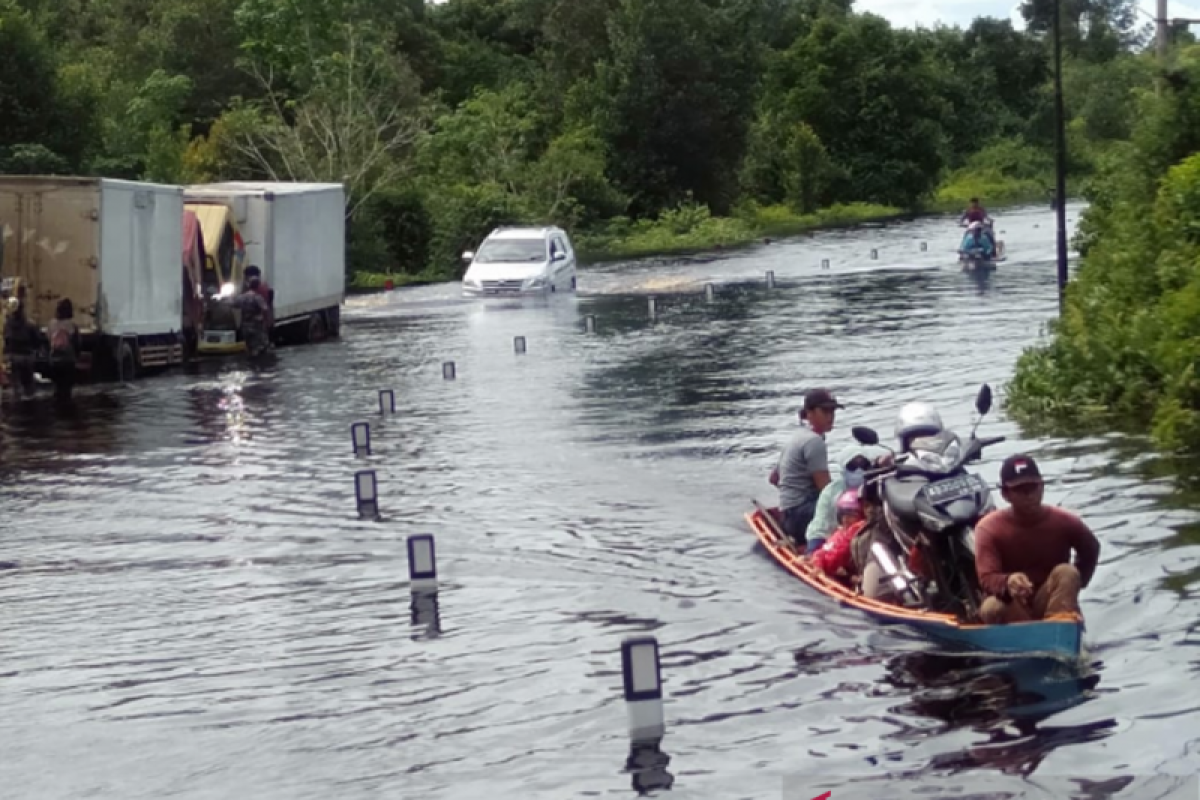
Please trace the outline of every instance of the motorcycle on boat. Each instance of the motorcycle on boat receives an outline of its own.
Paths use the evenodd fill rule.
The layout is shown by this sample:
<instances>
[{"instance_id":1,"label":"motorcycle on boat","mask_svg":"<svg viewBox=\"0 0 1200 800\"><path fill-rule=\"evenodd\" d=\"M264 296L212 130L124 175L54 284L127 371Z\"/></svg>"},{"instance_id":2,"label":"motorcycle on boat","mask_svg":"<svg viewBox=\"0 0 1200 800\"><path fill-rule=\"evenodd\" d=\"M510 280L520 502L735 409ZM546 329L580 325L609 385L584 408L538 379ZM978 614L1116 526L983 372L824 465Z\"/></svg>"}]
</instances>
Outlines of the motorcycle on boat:
<instances>
[{"instance_id":1,"label":"motorcycle on boat","mask_svg":"<svg viewBox=\"0 0 1200 800\"><path fill-rule=\"evenodd\" d=\"M981 475L967 471L966 464L980 460L983 448L1004 441L1004 437L977 438L974 432L993 404L990 386L983 384L975 403L980 416L965 444L951 429L913 439L906 452L898 454L893 464L866 473L868 489L882 502L885 520L902 554L915 554L925 568L921 577L914 575L905 557L898 557L877 540L871 549L905 605L956 615L965 621L978 621L982 595L975 568L974 527L983 516L995 509L989 485ZM861 444L879 444L878 433L867 427L854 427L851 432Z\"/></svg>"}]
</instances>

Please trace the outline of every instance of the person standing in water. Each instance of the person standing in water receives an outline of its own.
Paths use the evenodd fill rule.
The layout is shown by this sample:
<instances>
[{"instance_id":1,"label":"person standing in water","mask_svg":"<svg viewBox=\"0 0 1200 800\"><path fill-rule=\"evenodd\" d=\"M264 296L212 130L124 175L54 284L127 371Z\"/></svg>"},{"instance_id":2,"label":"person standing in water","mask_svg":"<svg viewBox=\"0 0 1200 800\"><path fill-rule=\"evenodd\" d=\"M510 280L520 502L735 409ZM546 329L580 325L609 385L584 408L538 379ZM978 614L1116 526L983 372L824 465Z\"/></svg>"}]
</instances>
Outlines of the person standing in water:
<instances>
[{"instance_id":1,"label":"person standing in water","mask_svg":"<svg viewBox=\"0 0 1200 800\"><path fill-rule=\"evenodd\" d=\"M64 400L71 397L76 380L76 365L80 347L80 333L77 325L73 320L74 314L73 305L70 299L64 298L57 303L55 319L51 321L47 329L50 345L50 360L57 399Z\"/></svg>"},{"instance_id":2,"label":"person standing in water","mask_svg":"<svg viewBox=\"0 0 1200 800\"><path fill-rule=\"evenodd\" d=\"M814 517L819 496L831 480L825 436L834 427L836 411L843 407L828 389L816 388L806 393L800 416L802 427L784 449L769 481L778 488L780 496L779 505L782 515L783 530L799 550L804 551L807 545L806 530Z\"/></svg>"}]
</instances>

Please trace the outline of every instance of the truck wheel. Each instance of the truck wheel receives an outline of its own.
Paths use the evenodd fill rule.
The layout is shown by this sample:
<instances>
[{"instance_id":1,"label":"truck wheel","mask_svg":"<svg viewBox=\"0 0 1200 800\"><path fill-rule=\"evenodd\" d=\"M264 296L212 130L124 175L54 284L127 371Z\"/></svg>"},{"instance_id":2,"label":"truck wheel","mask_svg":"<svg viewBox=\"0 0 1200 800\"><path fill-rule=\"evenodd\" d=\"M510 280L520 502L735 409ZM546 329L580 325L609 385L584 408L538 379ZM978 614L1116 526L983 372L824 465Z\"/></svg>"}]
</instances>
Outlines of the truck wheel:
<instances>
[{"instance_id":1,"label":"truck wheel","mask_svg":"<svg viewBox=\"0 0 1200 800\"><path fill-rule=\"evenodd\" d=\"M138 375L137 363L133 349L128 342L122 342L119 347L116 360L117 366L117 378L123 381L128 381L136 379Z\"/></svg>"},{"instance_id":2,"label":"truck wheel","mask_svg":"<svg viewBox=\"0 0 1200 800\"><path fill-rule=\"evenodd\" d=\"M335 306L326 310L325 313L329 336L335 338L340 336L340 308Z\"/></svg>"},{"instance_id":3,"label":"truck wheel","mask_svg":"<svg viewBox=\"0 0 1200 800\"><path fill-rule=\"evenodd\" d=\"M182 354L182 361L186 364L196 359L198 352L199 335L195 327L190 327L181 334Z\"/></svg>"},{"instance_id":4,"label":"truck wheel","mask_svg":"<svg viewBox=\"0 0 1200 800\"><path fill-rule=\"evenodd\" d=\"M309 317L308 338L309 342L314 343L324 341L327 337L327 327L323 312L315 312Z\"/></svg>"}]
</instances>

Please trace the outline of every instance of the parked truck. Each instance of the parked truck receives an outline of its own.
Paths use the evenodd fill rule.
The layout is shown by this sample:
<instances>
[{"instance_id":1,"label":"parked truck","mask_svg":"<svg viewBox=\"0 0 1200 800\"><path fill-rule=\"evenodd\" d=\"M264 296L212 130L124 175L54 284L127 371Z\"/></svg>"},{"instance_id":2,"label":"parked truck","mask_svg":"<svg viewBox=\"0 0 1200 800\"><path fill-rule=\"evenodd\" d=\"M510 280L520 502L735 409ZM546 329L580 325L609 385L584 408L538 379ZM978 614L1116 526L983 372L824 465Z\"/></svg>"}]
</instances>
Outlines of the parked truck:
<instances>
[{"instance_id":1,"label":"parked truck","mask_svg":"<svg viewBox=\"0 0 1200 800\"><path fill-rule=\"evenodd\" d=\"M241 292L242 272L252 266L260 267L262 278L274 291L272 340L278 342L317 342L340 333L340 307L345 298L345 196L342 184L250 182L231 182L186 186L184 193L186 207L200 218L207 263L204 272L205 320L199 348L201 353L220 353L243 349L238 329L240 315L222 307L222 300Z\"/></svg>"},{"instance_id":2,"label":"parked truck","mask_svg":"<svg viewBox=\"0 0 1200 800\"><path fill-rule=\"evenodd\" d=\"M147 372L182 362L185 356L184 305L189 288L183 267L182 229L184 195L182 187L100 178L25 176L0 176L0 280L22 287L28 319L44 332L62 299L70 298L83 342L76 365L83 377L130 379ZM35 370L48 374L48 353L43 347L35 356Z\"/></svg>"}]
</instances>

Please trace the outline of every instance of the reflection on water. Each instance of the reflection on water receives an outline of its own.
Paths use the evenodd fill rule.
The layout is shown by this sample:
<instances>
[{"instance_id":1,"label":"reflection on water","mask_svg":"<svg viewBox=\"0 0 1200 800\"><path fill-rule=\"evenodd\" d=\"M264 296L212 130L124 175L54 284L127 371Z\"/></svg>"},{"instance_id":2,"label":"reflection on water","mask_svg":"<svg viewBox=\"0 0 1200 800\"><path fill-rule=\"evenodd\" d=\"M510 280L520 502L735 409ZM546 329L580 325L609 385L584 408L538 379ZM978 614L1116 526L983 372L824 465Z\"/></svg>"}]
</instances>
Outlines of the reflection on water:
<instances>
[{"instance_id":1,"label":"reflection on water","mask_svg":"<svg viewBox=\"0 0 1200 800\"><path fill-rule=\"evenodd\" d=\"M897 713L930 717L945 722L945 730L966 727L987 735L987 740L958 753L939 754L933 761L938 769L993 768L1008 773L1031 775L1049 752L1058 747L1102 739L1113 731L1115 720L1099 720L1076 726L1043 725L1044 721L1056 714L1091 699L1101 676L1083 666L1052 658L999 659L920 652L898 656L888 661L885 682L911 691L910 699L892 710Z\"/></svg>"},{"instance_id":2,"label":"reflection on water","mask_svg":"<svg viewBox=\"0 0 1200 800\"><path fill-rule=\"evenodd\" d=\"M411 624L414 630L412 636L413 640L426 639L434 639L440 636L442 632L438 596L438 591L412 590L411 595L410 607L411 615Z\"/></svg>"},{"instance_id":3,"label":"reflection on water","mask_svg":"<svg viewBox=\"0 0 1200 800\"><path fill-rule=\"evenodd\" d=\"M670 763L670 756L661 750L661 738L645 741L632 740L625 766L625 771L630 774L632 787L640 795L646 795L659 790L668 790L673 786L675 778L667 768Z\"/></svg>"},{"instance_id":4,"label":"reflection on water","mask_svg":"<svg viewBox=\"0 0 1200 800\"><path fill-rule=\"evenodd\" d=\"M582 268L578 297L492 303L464 300L453 285L359 297L347 304L341 341L280 350L270 363L216 358L145 382L81 387L72 405L0 404L0 568L0 777L11 797L229 798L553 798L671 792L695 798L779 797L782 784L806 790L825 779L838 800L861 782L887 797L1008 797L1066 775L1076 782L1056 797L1123 782L1122 797L1143 791L1142 776L1200 772L1200 705L1195 696L1200 491L1136 439L1102 436L1057 441L1024 433L997 412L985 432L1008 437L979 467L990 483L1006 454L1033 452L1047 477L1047 500L1080 512L1104 543L1100 567L1083 596L1090 664L1075 670L1034 660L987 660L934 653L926 642L897 641L854 612L829 605L764 556L742 518L752 499L775 502L766 474L794 429L801 394L816 383L831 386L847 405L828 441L836 453L859 423L889 434L896 410L913 399L935 403L949 426L967 426L978 385L992 383L1000 408L1013 361L1057 310L1052 215L1040 209L1004 215L1009 260L993 273L962 274L952 253L961 231L946 218L803 236L713 257ZM651 631L662 645L667 737L656 743L627 741L620 685L619 640ZM406 537L433 533L438 539L439 591L414 593L406 580ZM376 469L382 521L358 519L352 473ZM373 455L354 457L349 426L369 421ZM378 391L395 391L396 414L379 416ZM658 293L659 313L648 318L648 290ZM441 379L446 360L457 363L456 381ZM513 354L513 337L526 337L527 353Z\"/></svg>"}]
</instances>

